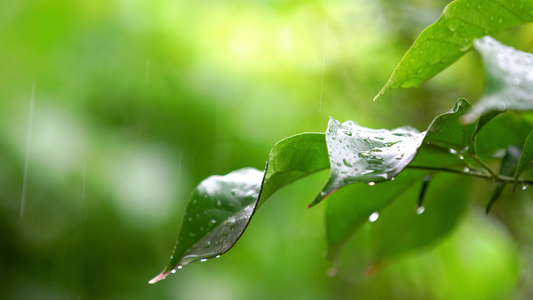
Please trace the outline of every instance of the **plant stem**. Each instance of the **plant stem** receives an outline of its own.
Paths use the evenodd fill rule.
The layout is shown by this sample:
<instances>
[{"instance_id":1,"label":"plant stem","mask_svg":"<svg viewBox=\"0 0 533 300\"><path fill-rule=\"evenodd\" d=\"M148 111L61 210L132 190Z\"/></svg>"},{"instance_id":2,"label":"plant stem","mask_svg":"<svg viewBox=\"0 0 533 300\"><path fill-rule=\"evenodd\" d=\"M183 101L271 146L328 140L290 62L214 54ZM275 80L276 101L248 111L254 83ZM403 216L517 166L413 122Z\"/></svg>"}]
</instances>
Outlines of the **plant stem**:
<instances>
[{"instance_id":1,"label":"plant stem","mask_svg":"<svg viewBox=\"0 0 533 300\"><path fill-rule=\"evenodd\" d=\"M476 177L494 181L498 182L511 183L515 182L514 178L507 176L500 175L491 173L488 169L487 171L492 174L485 174L477 172L471 171L466 172L458 170L444 168L434 167L412 166L407 166L407 168L434 171L439 171L458 174L461 175ZM533 179L518 179L516 183L523 184L533 184Z\"/></svg>"}]
</instances>

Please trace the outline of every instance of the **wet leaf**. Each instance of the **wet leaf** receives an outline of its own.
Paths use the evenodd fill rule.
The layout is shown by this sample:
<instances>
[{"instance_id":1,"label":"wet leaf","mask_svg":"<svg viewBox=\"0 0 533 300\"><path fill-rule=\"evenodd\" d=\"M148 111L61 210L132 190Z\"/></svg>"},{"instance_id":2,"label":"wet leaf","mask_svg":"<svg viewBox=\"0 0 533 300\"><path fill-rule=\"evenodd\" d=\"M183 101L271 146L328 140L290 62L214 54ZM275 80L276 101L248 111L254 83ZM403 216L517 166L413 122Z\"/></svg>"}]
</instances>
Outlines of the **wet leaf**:
<instances>
[{"instance_id":1,"label":"wet leaf","mask_svg":"<svg viewBox=\"0 0 533 300\"><path fill-rule=\"evenodd\" d=\"M226 252L232 247L241 236L254 212L264 172L251 168L244 168L230 173L224 176L211 176L201 182L193 192L185 212L177 242L169 262L163 271L149 282L154 283L165 278L171 272L193 262L206 259L213 258Z\"/></svg>"},{"instance_id":2,"label":"wet leaf","mask_svg":"<svg viewBox=\"0 0 533 300\"><path fill-rule=\"evenodd\" d=\"M388 81L376 97L377 98L391 88L404 88L417 87L445 69L457 60L472 48L473 40L494 33L522 24L533 21L533 2L526 0L457 0L450 3L444 10L440 18L422 32L398 64Z\"/></svg>"},{"instance_id":3,"label":"wet leaf","mask_svg":"<svg viewBox=\"0 0 533 300\"><path fill-rule=\"evenodd\" d=\"M316 204L333 192L346 185L358 182L366 182L372 185L378 182L390 180L405 168L413 159L424 138L425 133L421 133L411 127L401 127L390 131L383 129L372 129L360 126L350 120L342 124L331 117L326 134L326 141L329 157L331 172L330 178L324 188L310 206Z\"/></svg>"},{"instance_id":4,"label":"wet leaf","mask_svg":"<svg viewBox=\"0 0 533 300\"><path fill-rule=\"evenodd\" d=\"M521 149L516 146L510 146L506 151L504 156L502 159L499 174L505 176L512 176L515 172L521 156ZM497 182L495 190L486 208L487 215L490 211L490 210L494 204L498 199L503 191L507 183L505 182Z\"/></svg>"},{"instance_id":5,"label":"wet leaf","mask_svg":"<svg viewBox=\"0 0 533 300\"><path fill-rule=\"evenodd\" d=\"M381 213L379 220L372 224L372 232L374 239L375 267L379 268L382 263L407 252L427 247L437 242L452 230L467 209L468 201L464 178L449 174L439 174L433 178L426 192L423 211L416 209L417 196L420 190L420 186L415 185Z\"/></svg>"},{"instance_id":6,"label":"wet leaf","mask_svg":"<svg viewBox=\"0 0 533 300\"><path fill-rule=\"evenodd\" d=\"M514 176L514 180L513 191L517 189L516 188L518 184L518 180L521 174L526 167L533 159L533 129L528 136L525 142L517 168Z\"/></svg>"},{"instance_id":7,"label":"wet leaf","mask_svg":"<svg viewBox=\"0 0 533 300\"><path fill-rule=\"evenodd\" d=\"M243 233L257 208L261 204L279 189L296 180L329 167L325 138L324 133L303 133L285 139L277 143L272 149L268 159L265 173L252 168L246 168L235 171L223 176L212 176L201 182L192 194L186 210L176 245L170 260L164 270L149 283L154 283L164 278L173 271L191 263L219 256L228 251L237 241Z\"/></svg>"},{"instance_id":8,"label":"wet leaf","mask_svg":"<svg viewBox=\"0 0 533 300\"><path fill-rule=\"evenodd\" d=\"M533 54L523 52L502 44L487 36L474 42L475 47L482 57L487 79L486 89L484 95L474 106L472 110L465 116L465 120L469 122L484 114L495 111L516 110L533 110Z\"/></svg>"}]
</instances>

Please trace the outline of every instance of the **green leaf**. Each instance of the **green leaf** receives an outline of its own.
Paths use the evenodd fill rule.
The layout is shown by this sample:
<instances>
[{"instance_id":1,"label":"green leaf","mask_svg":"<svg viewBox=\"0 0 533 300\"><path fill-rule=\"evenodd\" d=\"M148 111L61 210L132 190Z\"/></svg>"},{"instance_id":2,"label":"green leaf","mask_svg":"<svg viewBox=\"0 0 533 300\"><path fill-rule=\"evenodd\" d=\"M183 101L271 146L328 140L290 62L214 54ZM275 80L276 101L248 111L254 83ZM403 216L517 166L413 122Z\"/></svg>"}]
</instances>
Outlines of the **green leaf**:
<instances>
[{"instance_id":1,"label":"green leaf","mask_svg":"<svg viewBox=\"0 0 533 300\"><path fill-rule=\"evenodd\" d=\"M450 3L444 10L440 18L422 32L398 64L388 81L374 100L391 88L404 88L417 87L445 69L471 49L474 38L478 38L522 24L533 21L533 1L525 0L457 0Z\"/></svg>"},{"instance_id":2,"label":"green leaf","mask_svg":"<svg viewBox=\"0 0 533 300\"><path fill-rule=\"evenodd\" d=\"M472 108L467 100L463 99L459 99L451 110L436 117L429 126L427 132L424 142L420 148L418 154L409 167L414 168L421 168L440 169L444 168L458 170L462 170L469 166L463 156L472 142L477 130L477 124L464 125L461 121L461 116Z\"/></svg>"},{"instance_id":3,"label":"green leaf","mask_svg":"<svg viewBox=\"0 0 533 300\"><path fill-rule=\"evenodd\" d=\"M254 212L261 183L264 173L254 168L244 168L230 173L224 176L211 176L201 182L193 192L185 212L177 242L169 262L163 271L149 282L151 284L163 279L170 273L186 265L197 261L216 257L228 251L241 236Z\"/></svg>"},{"instance_id":4,"label":"green leaf","mask_svg":"<svg viewBox=\"0 0 533 300\"><path fill-rule=\"evenodd\" d=\"M504 156L502 159L499 174L505 176L509 176L515 173L518 164L521 156L521 149L516 146L512 145L513 146L508 147ZM498 199L506 185L506 182L497 182L495 190L486 208L487 215L494 204Z\"/></svg>"},{"instance_id":5,"label":"green leaf","mask_svg":"<svg viewBox=\"0 0 533 300\"><path fill-rule=\"evenodd\" d=\"M518 180L521 174L525 168L533 159L533 129L528 136L525 142L521 155L516 171L514 177L514 182L513 191L517 189L516 188L518 184Z\"/></svg>"},{"instance_id":6,"label":"green leaf","mask_svg":"<svg viewBox=\"0 0 533 300\"><path fill-rule=\"evenodd\" d=\"M330 178L324 188L310 206L316 204L333 192L346 185L358 182L366 182L372 185L377 182L390 180L405 168L413 159L424 138L425 133L421 133L412 127L401 127L390 131L383 129L372 129L360 126L350 120L342 124L331 117L326 134L326 141L329 157L331 172Z\"/></svg>"},{"instance_id":7,"label":"green leaf","mask_svg":"<svg viewBox=\"0 0 533 300\"><path fill-rule=\"evenodd\" d=\"M324 133L303 133L285 139L277 143L272 149L267 162L266 172L262 172L252 168L246 168L235 171L223 176L211 176L200 183L192 194L186 210L176 245L170 260L164 270L149 283L154 283L165 278L168 274L188 264L219 256L228 251L237 241L243 233L257 208L277 190L298 179L329 167L325 138Z\"/></svg>"},{"instance_id":8,"label":"green leaf","mask_svg":"<svg viewBox=\"0 0 533 300\"><path fill-rule=\"evenodd\" d=\"M522 146L533 128L533 126L521 116L514 114L506 113L496 117L479 131L476 137L476 153L482 158L486 160L496 157L503 157L505 151L510 145Z\"/></svg>"},{"instance_id":9,"label":"green leaf","mask_svg":"<svg viewBox=\"0 0 533 300\"><path fill-rule=\"evenodd\" d=\"M328 246L328 257L331 261L336 257L341 248L344 244L357 229L367 222L370 215L383 209L398 197L425 174L423 171L411 170L406 170L396 177L394 181L383 182L378 186L371 186L363 184L356 184L348 186L340 190L328 198L326 205L326 230Z\"/></svg>"},{"instance_id":10,"label":"green leaf","mask_svg":"<svg viewBox=\"0 0 533 300\"><path fill-rule=\"evenodd\" d=\"M533 109L533 54L526 53L504 45L487 36L473 42L476 48L482 57L487 79L487 85L486 90L483 96L465 117L465 121L469 122L484 114L495 111L516 110L529 110Z\"/></svg>"},{"instance_id":11,"label":"green leaf","mask_svg":"<svg viewBox=\"0 0 533 300\"><path fill-rule=\"evenodd\" d=\"M437 242L452 230L462 215L466 211L468 200L463 178L449 174L439 174L432 179L432 183L427 190L425 198L424 210L416 210L417 195L420 187L415 185L381 213L379 219L372 224L372 232L374 239L375 267L379 266L383 262L389 260L407 252L426 247Z\"/></svg>"},{"instance_id":12,"label":"green leaf","mask_svg":"<svg viewBox=\"0 0 533 300\"><path fill-rule=\"evenodd\" d=\"M293 136L280 141L272 149L267 162L266 173L260 196L259 206L276 191L288 184L313 173L329 168L329 163L324 133L305 133Z\"/></svg>"}]
</instances>

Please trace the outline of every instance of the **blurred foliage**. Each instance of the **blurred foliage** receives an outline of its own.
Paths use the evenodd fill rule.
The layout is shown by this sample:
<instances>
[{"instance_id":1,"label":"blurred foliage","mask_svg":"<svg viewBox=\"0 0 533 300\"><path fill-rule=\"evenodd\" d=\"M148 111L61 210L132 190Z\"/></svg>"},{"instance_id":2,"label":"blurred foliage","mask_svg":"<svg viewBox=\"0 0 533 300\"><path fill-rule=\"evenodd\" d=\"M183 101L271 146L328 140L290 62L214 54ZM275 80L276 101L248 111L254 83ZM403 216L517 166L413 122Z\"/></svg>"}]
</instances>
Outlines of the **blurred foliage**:
<instances>
[{"instance_id":1,"label":"blurred foliage","mask_svg":"<svg viewBox=\"0 0 533 300\"><path fill-rule=\"evenodd\" d=\"M189 266L157 286L146 283L168 259L189 193L203 178L247 166L262 168L269 151L276 141L299 132L325 131L329 114L340 120L350 119L370 128L392 128L409 124L422 131L437 114L450 108L458 97L475 100L481 95L483 74L477 54L469 54L419 89L389 92L377 102L371 101L420 30L436 20L448 1L291 1L116 1L0 1L0 207L0 288L4 299L340 299L491 299L532 297L533 205L530 192L513 194L506 189L488 217L481 212L493 186L481 180L467 195L474 200L458 229L439 245L418 253L402 256L372 279L364 275L372 261L371 230L380 223L367 224L347 245L337 277L329 278L327 261L319 258L327 250L323 225L324 206L304 210L328 178L326 173L317 174L282 189L257 213L247 232L232 251L217 261ZM522 26L497 35L498 40L521 50L531 51L533 26Z\"/></svg>"}]
</instances>

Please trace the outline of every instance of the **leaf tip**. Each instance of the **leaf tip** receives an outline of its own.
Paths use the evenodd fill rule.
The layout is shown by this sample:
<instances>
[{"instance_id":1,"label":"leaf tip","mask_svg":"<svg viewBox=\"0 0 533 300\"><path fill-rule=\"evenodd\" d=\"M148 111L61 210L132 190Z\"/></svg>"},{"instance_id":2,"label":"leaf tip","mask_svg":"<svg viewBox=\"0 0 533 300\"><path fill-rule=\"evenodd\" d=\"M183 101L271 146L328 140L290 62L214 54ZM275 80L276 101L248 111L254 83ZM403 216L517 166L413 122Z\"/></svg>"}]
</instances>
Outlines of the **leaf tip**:
<instances>
[{"instance_id":1,"label":"leaf tip","mask_svg":"<svg viewBox=\"0 0 533 300\"><path fill-rule=\"evenodd\" d=\"M163 271L148 282L150 284L154 284L160 281L165 279L170 272L165 272Z\"/></svg>"}]
</instances>

